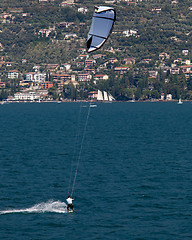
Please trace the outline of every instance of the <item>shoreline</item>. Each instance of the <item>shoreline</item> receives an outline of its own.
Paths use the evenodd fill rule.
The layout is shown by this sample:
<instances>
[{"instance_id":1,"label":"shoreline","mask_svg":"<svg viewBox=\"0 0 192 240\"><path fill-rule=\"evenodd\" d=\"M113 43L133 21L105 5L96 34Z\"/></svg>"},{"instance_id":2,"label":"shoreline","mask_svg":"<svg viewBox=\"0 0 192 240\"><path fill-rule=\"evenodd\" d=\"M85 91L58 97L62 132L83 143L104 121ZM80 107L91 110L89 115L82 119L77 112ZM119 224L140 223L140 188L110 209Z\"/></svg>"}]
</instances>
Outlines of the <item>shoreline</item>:
<instances>
[{"instance_id":1,"label":"shoreline","mask_svg":"<svg viewBox=\"0 0 192 240\"><path fill-rule=\"evenodd\" d=\"M7 100L9 101L2 100L4 101L0 101L0 103L1 105L11 103L59 103L57 104L64 103L91 103L110 103L142 103L166 103L177 102L178 104L178 100L163 100L165 101L159 100L147 100L135 101L133 102L132 100L126 101L111 101L113 102L105 101L96 101L80 100L73 100L75 101L70 100L56 101L57 100L43 101L11 101ZM192 102L192 100L184 100L181 102Z\"/></svg>"}]
</instances>

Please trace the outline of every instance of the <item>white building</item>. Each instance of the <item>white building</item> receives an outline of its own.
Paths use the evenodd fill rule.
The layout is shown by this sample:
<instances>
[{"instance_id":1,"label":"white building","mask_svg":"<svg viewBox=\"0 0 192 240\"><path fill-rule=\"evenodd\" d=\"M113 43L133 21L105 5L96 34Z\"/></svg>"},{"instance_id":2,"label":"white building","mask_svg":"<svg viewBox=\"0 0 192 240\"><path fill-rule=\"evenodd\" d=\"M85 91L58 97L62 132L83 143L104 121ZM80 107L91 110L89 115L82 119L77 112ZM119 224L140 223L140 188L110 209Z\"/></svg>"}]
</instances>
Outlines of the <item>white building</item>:
<instances>
[{"instance_id":1,"label":"white building","mask_svg":"<svg viewBox=\"0 0 192 240\"><path fill-rule=\"evenodd\" d=\"M35 82L38 83L44 82L46 79L46 73L41 73L33 72L29 72L31 73L27 73L26 76L26 80L29 81Z\"/></svg>"},{"instance_id":2,"label":"white building","mask_svg":"<svg viewBox=\"0 0 192 240\"><path fill-rule=\"evenodd\" d=\"M40 35L43 37L48 37L50 34L52 30L50 29L40 29L38 33Z\"/></svg>"},{"instance_id":3,"label":"white building","mask_svg":"<svg viewBox=\"0 0 192 240\"><path fill-rule=\"evenodd\" d=\"M108 75L104 74L98 74L94 76L94 80L96 81L103 80L108 80L109 79Z\"/></svg>"},{"instance_id":4,"label":"white building","mask_svg":"<svg viewBox=\"0 0 192 240\"><path fill-rule=\"evenodd\" d=\"M86 7L80 7L79 9L78 7L78 12L83 13L84 14L88 12L88 8Z\"/></svg>"},{"instance_id":5,"label":"white building","mask_svg":"<svg viewBox=\"0 0 192 240\"><path fill-rule=\"evenodd\" d=\"M183 60L182 63L183 64L190 65L191 63L190 59L185 59L187 60Z\"/></svg>"},{"instance_id":6,"label":"white building","mask_svg":"<svg viewBox=\"0 0 192 240\"><path fill-rule=\"evenodd\" d=\"M60 3L61 8L62 7L69 6L73 6L74 4L74 0L67 0Z\"/></svg>"},{"instance_id":7,"label":"white building","mask_svg":"<svg viewBox=\"0 0 192 240\"><path fill-rule=\"evenodd\" d=\"M8 73L7 77L10 79L14 79L19 77L19 72L16 70L10 70Z\"/></svg>"},{"instance_id":8,"label":"white building","mask_svg":"<svg viewBox=\"0 0 192 240\"><path fill-rule=\"evenodd\" d=\"M77 34L71 33L73 34L67 34L65 35L65 39L72 39L77 38Z\"/></svg>"},{"instance_id":9,"label":"white building","mask_svg":"<svg viewBox=\"0 0 192 240\"><path fill-rule=\"evenodd\" d=\"M164 93L161 93L161 99L159 100L164 101L164 97L165 97Z\"/></svg>"},{"instance_id":10,"label":"white building","mask_svg":"<svg viewBox=\"0 0 192 240\"><path fill-rule=\"evenodd\" d=\"M81 82L88 82L92 79L92 75L88 74L79 74L78 77L78 81Z\"/></svg>"},{"instance_id":11,"label":"white building","mask_svg":"<svg viewBox=\"0 0 192 240\"><path fill-rule=\"evenodd\" d=\"M60 69L61 70L66 69L64 70L69 71L71 68L71 64L65 63L66 64L61 64Z\"/></svg>"},{"instance_id":12,"label":"white building","mask_svg":"<svg viewBox=\"0 0 192 240\"><path fill-rule=\"evenodd\" d=\"M17 92L19 93L15 93L14 96L14 100L17 101L32 101L39 100L41 95L39 93L33 92L28 92L22 93L24 92Z\"/></svg>"},{"instance_id":13,"label":"white building","mask_svg":"<svg viewBox=\"0 0 192 240\"><path fill-rule=\"evenodd\" d=\"M133 36L137 36L137 31L135 30L125 30L127 31L123 31L123 34L127 37Z\"/></svg>"},{"instance_id":14,"label":"white building","mask_svg":"<svg viewBox=\"0 0 192 240\"><path fill-rule=\"evenodd\" d=\"M167 94L166 99L167 101L171 101L172 99L172 94Z\"/></svg>"},{"instance_id":15,"label":"white building","mask_svg":"<svg viewBox=\"0 0 192 240\"><path fill-rule=\"evenodd\" d=\"M4 50L4 46L0 43L0 51L3 51Z\"/></svg>"},{"instance_id":16,"label":"white building","mask_svg":"<svg viewBox=\"0 0 192 240\"><path fill-rule=\"evenodd\" d=\"M188 56L189 51L187 50L182 50L182 54L186 56L187 54Z\"/></svg>"}]
</instances>

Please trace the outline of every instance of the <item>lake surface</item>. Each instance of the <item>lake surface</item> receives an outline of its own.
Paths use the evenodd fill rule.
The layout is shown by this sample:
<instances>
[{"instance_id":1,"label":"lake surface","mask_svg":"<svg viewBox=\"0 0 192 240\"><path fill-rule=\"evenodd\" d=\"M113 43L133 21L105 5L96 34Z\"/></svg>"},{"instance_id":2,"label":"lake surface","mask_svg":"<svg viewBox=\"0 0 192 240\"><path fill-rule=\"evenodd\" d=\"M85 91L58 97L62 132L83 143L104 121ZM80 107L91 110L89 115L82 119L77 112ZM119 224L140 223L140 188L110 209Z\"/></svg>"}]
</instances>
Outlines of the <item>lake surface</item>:
<instances>
[{"instance_id":1,"label":"lake surface","mask_svg":"<svg viewBox=\"0 0 192 240\"><path fill-rule=\"evenodd\" d=\"M192 216L192 103L185 103L181 105L173 103L98 103L96 108L89 108L87 103L21 103L5 104L0 106L0 239L29 240L48 240L78 239L89 240L96 239L163 240L192 240L191 220ZM73 191L75 213L66 213L65 201L67 194L71 191L76 169L77 175ZM85 125L89 109L90 113L86 129Z\"/></svg>"}]
</instances>

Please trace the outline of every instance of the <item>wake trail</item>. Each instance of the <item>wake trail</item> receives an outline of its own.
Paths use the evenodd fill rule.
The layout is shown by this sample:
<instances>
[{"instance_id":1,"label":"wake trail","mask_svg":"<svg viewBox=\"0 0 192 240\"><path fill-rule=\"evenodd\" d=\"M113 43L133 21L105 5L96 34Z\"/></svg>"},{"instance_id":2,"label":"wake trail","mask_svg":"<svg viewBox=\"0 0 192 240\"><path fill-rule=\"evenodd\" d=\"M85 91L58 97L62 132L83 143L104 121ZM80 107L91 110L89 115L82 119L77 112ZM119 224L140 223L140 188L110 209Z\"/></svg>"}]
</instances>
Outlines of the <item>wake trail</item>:
<instances>
[{"instance_id":1,"label":"wake trail","mask_svg":"<svg viewBox=\"0 0 192 240\"><path fill-rule=\"evenodd\" d=\"M67 213L67 207L66 203L59 201L55 201L51 200L47 202L41 202L43 203L36 204L33 206L29 208L19 209L11 209L0 211L0 215L6 214L19 213Z\"/></svg>"}]
</instances>

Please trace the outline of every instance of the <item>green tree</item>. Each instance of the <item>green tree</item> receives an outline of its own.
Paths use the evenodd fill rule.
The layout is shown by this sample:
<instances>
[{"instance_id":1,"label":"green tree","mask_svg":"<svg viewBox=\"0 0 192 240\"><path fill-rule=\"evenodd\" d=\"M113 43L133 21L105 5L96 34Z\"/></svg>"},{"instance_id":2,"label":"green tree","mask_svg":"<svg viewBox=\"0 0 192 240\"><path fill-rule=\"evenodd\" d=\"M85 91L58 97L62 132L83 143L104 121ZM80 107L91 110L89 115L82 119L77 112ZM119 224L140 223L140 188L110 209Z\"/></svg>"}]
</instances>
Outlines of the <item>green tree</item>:
<instances>
[{"instance_id":1,"label":"green tree","mask_svg":"<svg viewBox=\"0 0 192 240\"><path fill-rule=\"evenodd\" d=\"M50 88L48 90L48 95L52 97L54 101L55 100L58 98L57 89L54 87Z\"/></svg>"},{"instance_id":2,"label":"green tree","mask_svg":"<svg viewBox=\"0 0 192 240\"><path fill-rule=\"evenodd\" d=\"M1 90L0 93L0 101L1 101L8 98L8 92L5 90Z\"/></svg>"},{"instance_id":3,"label":"green tree","mask_svg":"<svg viewBox=\"0 0 192 240\"><path fill-rule=\"evenodd\" d=\"M187 80L187 88L188 90L192 90L192 78L191 74L189 74L189 78Z\"/></svg>"}]
</instances>

